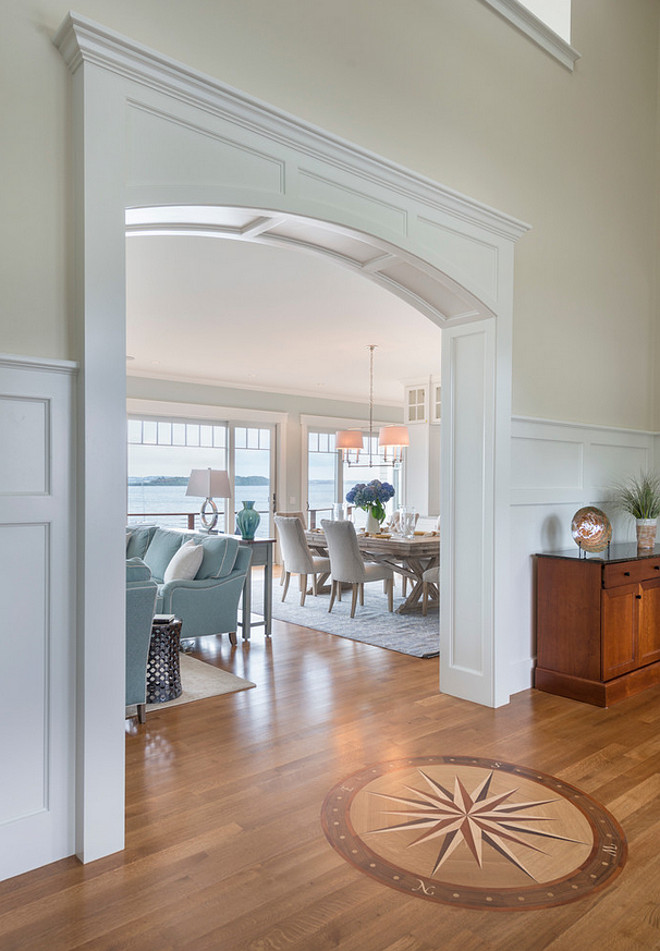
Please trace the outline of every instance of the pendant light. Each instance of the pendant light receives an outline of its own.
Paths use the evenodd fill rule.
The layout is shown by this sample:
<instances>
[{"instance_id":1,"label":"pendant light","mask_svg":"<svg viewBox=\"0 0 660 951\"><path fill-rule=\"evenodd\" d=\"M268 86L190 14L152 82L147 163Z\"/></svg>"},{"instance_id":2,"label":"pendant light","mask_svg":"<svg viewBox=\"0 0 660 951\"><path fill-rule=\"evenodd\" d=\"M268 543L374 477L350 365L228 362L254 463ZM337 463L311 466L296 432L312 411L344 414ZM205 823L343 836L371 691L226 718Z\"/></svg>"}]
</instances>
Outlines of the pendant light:
<instances>
[{"instance_id":1,"label":"pendant light","mask_svg":"<svg viewBox=\"0 0 660 951\"><path fill-rule=\"evenodd\" d=\"M359 465L377 466L388 465L400 465L403 458L403 448L409 445L409 434L406 426L398 425L380 427L378 444L380 448L384 449L384 463L381 459L373 460L373 438L374 386L374 352L377 345L369 345L369 405L368 462L362 462L359 455L364 449L364 440L361 430L343 430L336 433L336 448L342 451L342 458L345 464L350 466Z\"/></svg>"}]
</instances>

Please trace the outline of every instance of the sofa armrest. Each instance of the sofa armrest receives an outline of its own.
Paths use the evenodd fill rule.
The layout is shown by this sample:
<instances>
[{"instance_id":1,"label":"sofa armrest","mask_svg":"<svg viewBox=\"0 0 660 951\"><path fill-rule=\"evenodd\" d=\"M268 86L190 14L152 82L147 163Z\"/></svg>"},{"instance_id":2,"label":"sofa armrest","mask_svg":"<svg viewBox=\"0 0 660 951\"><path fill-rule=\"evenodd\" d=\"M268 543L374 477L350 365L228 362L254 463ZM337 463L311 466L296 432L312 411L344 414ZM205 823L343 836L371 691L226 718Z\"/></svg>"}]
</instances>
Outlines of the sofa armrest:
<instances>
[{"instance_id":1,"label":"sofa armrest","mask_svg":"<svg viewBox=\"0 0 660 951\"><path fill-rule=\"evenodd\" d=\"M238 572L246 575L251 563L252 557L252 551L246 547L239 547L235 563L234 562L233 572Z\"/></svg>"},{"instance_id":2,"label":"sofa armrest","mask_svg":"<svg viewBox=\"0 0 660 951\"><path fill-rule=\"evenodd\" d=\"M228 583L234 580L242 574L241 572L232 571L231 573L221 578L217 578L198 580L194 579L190 580L176 579L159 585L159 596L166 596L178 589L187 589L191 591L203 591L219 589Z\"/></svg>"}]
</instances>

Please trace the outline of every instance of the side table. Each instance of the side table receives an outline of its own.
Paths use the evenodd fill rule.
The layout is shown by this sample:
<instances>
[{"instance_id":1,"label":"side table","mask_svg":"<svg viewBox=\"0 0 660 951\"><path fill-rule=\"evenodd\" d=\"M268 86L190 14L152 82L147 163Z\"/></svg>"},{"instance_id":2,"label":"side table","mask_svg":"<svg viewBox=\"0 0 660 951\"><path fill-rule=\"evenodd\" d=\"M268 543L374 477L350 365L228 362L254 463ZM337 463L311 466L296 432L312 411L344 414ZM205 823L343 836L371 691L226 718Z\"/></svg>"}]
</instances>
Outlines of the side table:
<instances>
[{"instance_id":1,"label":"side table","mask_svg":"<svg viewBox=\"0 0 660 951\"><path fill-rule=\"evenodd\" d=\"M151 636L147 666L147 686L146 703L158 703L173 700L180 696L182 692L179 657L182 621L173 616L165 615L156 615L152 622Z\"/></svg>"},{"instance_id":2,"label":"side table","mask_svg":"<svg viewBox=\"0 0 660 951\"><path fill-rule=\"evenodd\" d=\"M252 556L251 565L245 579L242 598L242 620L238 623L242 630L242 636L244 640L249 640L252 627L263 626L266 637L271 637L272 619L272 592L273 550L275 543L275 538L257 538L249 540L239 538L239 542L242 547L247 547L251 550ZM264 621L252 621L252 586L251 581L252 569L260 566L264 566L264 586L263 590L264 610Z\"/></svg>"}]
</instances>

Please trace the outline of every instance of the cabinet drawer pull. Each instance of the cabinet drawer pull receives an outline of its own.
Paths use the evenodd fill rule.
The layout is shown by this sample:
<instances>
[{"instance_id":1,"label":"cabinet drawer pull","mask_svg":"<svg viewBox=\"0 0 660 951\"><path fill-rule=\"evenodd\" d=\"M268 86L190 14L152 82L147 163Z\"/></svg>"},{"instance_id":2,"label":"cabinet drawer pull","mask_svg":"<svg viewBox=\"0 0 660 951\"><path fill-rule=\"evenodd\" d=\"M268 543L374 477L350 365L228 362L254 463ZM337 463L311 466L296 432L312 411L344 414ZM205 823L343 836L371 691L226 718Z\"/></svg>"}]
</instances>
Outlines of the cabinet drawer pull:
<instances>
[{"instance_id":1,"label":"cabinet drawer pull","mask_svg":"<svg viewBox=\"0 0 660 951\"><path fill-rule=\"evenodd\" d=\"M639 594L638 594L634 597L639 600L643 597Z\"/></svg>"},{"instance_id":2,"label":"cabinet drawer pull","mask_svg":"<svg viewBox=\"0 0 660 951\"><path fill-rule=\"evenodd\" d=\"M653 565L655 571L660 571L660 565L656 565L654 567Z\"/></svg>"}]
</instances>

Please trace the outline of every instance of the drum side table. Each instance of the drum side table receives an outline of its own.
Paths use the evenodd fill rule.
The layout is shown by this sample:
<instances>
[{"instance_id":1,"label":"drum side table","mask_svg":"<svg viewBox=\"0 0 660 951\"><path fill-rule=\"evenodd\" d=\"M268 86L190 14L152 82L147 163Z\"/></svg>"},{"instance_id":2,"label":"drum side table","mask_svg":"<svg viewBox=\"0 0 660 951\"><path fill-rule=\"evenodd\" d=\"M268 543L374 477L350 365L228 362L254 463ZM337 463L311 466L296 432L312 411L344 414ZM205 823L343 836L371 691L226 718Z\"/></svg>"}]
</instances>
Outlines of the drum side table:
<instances>
[{"instance_id":1,"label":"drum side table","mask_svg":"<svg viewBox=\"0 0 660 951\"><path fill-rule=\"evenodd\" d=\"M147 703L159 703L176 699L182 692L179 657L182 621L173 616L157 615L153 618L147 668Z\"/></svg>"}]
</instances>

